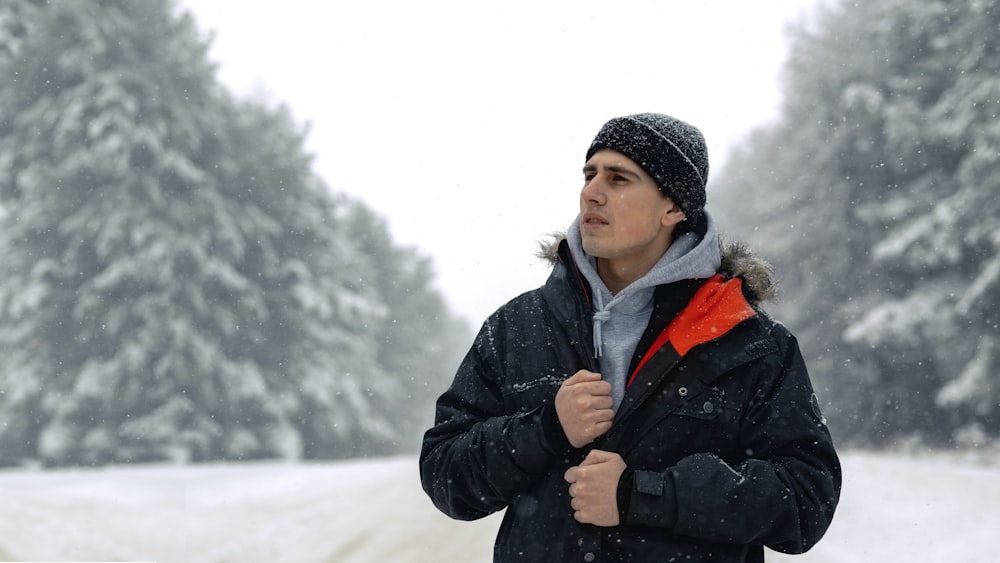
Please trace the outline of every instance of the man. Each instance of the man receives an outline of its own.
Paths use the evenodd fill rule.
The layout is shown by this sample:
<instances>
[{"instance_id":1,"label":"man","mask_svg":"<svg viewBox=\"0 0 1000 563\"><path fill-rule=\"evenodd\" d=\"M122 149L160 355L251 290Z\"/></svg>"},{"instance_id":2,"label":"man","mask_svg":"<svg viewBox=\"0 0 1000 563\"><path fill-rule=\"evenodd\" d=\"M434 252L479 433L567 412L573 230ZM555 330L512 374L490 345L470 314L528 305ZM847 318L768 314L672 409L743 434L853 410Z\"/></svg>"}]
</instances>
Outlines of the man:
<instances>
[{"instance_id":1,"label":"man","mask_svg":"<svg viewBox=\"0 0 1000 563\"><path fill-rule=\"evenodd\" d=\"M763 546L789 553L805 552L823 536L833 516L841 485L840 465L794 336L759 309L756 302L771 295L769 267L740 246L721 249L714 220L704 209L708 161L704 138L694 126L662 114L639 114L610 120L599 132L587 152L579 217L551 250L553 270L545 285L508 302L486 321L451 385L438 401L435 423L425 434L420 460L422 486L438 508L455 519L475 519L506 508L494 551L494 561L763 561Z\"/></svg>"}]
</instances>

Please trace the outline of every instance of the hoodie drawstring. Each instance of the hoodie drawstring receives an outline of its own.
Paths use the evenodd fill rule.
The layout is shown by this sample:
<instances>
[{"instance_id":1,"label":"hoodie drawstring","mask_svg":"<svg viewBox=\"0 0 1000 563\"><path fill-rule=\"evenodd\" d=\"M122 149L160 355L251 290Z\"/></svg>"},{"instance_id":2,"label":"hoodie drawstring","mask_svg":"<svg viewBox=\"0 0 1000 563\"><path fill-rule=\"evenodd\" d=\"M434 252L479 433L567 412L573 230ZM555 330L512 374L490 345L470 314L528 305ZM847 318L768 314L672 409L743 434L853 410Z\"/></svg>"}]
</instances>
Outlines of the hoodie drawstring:
<instances>
[{"instance_id":1,"label":"hoodie drawstring","mask_svg":"<svg viewBox=\"0 0 1000 563\"><path fill-rule=\"evenodd\" d=\"M611 316L611 312L606 309L605 310L597 311L593 314L593 330L595 358L600 358L603 354L603 349L602 345L603 341L602 334L602 328L603 322L609 320Z\"/></svg>"}]
</instances>

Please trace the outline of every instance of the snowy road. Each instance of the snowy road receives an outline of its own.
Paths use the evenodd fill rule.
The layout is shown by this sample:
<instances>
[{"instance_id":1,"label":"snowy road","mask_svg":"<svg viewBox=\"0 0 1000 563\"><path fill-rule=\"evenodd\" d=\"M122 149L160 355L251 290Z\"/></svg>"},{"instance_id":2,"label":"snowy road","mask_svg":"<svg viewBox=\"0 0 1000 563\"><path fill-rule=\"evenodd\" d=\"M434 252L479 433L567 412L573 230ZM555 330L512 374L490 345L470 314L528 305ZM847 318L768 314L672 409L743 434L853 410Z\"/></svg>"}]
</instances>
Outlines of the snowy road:
<instances>
[{"instance_id":1,"label":"snowy road","mask_svg":"<svg viewBox=\"0 0 1000 563\"><path fill-rule=\"evenodd\" d=\"M159 563L288 563L437 562L485 563L491 560L492 537L499 523L498 515L479 522L452 522L435 511L420 489L414 457L327 464L284 465L280 464L224 465L177 468L158 466L46 472L0 472L3 513L0 517L0 561L64 561L77 560L155 561ZM1000 548L1000 468L936 456L920 458L855 453L844 455L845 487L840 510L825 540L806 556L789 557L769 552L767 561L812 563L874 561L961 561L969 563L995 561Z\"/></svg>"}]
</instances>

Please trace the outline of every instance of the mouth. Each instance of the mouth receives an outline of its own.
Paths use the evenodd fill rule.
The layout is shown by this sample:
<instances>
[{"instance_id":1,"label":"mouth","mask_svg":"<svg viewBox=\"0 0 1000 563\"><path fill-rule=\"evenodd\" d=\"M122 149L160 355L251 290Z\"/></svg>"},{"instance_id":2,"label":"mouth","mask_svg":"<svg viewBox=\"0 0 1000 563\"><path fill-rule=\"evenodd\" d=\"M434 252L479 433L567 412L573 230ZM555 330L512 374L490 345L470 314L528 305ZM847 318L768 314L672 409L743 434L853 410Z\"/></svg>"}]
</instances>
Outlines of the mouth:
<instances>
[{"instance_id":1,"label":"mouth","mask_svg":"<svg viewBox=\"0 0 1000 563\"><path fill-rule=\"evenodd\" d=\"M585 213L581 219L581 226L585 228L591 228L609 225L609 221L599 214L590 212L592 213Z\"/></svg>"}]
</instances>

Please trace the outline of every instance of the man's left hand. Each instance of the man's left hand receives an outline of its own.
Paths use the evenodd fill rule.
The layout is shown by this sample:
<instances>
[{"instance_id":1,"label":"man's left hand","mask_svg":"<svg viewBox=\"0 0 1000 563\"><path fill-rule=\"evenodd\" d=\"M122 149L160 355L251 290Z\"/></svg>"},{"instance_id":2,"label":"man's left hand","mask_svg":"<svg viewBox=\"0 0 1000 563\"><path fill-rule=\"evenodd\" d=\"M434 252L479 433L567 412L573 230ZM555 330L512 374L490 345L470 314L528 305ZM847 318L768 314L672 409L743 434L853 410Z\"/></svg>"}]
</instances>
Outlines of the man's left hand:
<instances>
[{"instance_id":1,"label":"man's left hand","mask_svg":"<svg viewBox=\"0 0 1000 563\"><path fill-rule=\"evenodd\" d=\"M575 511L574 516L577 521L604 527L618 526L620 522L617 501L617 491L620 478L627 466L619 454L600 450L592 450L580 465L572 467L566 471L564 478L570 485L571 506Z\"/></svg>"}]
</instances>

